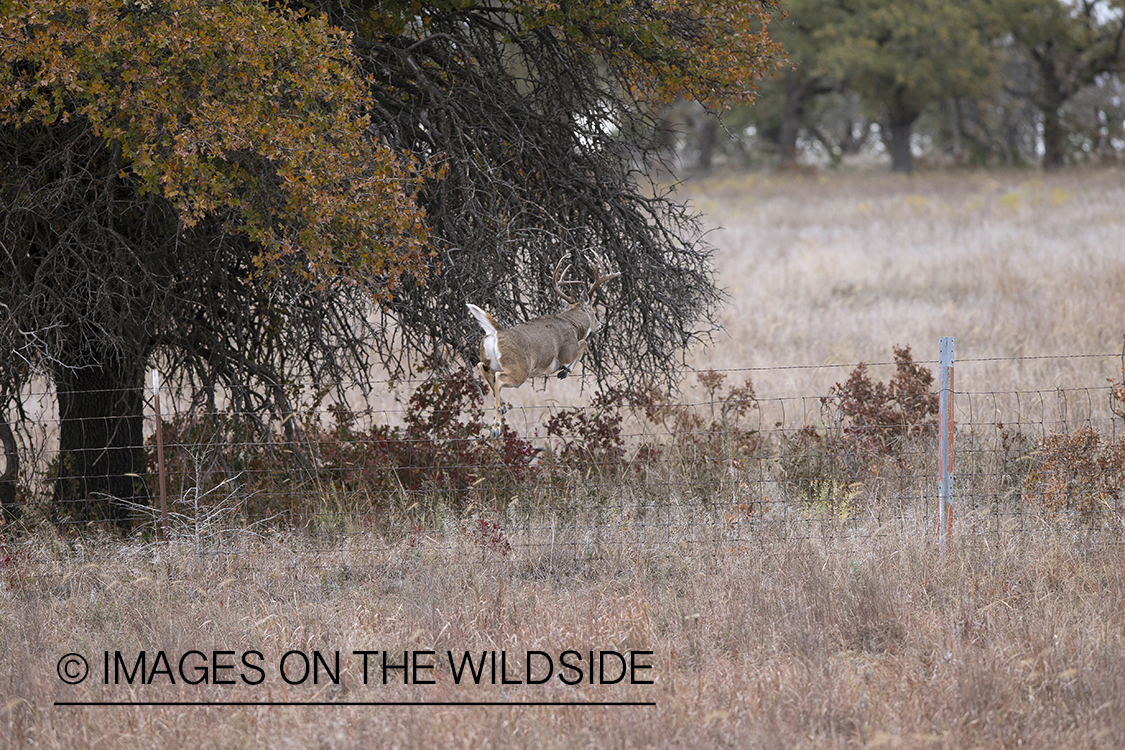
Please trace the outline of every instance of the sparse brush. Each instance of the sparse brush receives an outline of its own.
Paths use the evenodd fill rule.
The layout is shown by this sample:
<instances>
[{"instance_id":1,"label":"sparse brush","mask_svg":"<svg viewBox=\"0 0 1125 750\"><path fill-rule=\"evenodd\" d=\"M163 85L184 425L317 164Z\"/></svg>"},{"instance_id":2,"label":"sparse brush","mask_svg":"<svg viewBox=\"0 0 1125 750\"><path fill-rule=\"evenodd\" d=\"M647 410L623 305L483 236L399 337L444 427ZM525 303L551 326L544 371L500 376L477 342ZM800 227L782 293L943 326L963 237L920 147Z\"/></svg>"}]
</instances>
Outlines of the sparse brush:
<instances>
[{"instance_id":1,"label":"sparse brush","mask_svg":"<svg viewBox=\"0 0 1125 750\"><path fill-rule=\"evenodd\" d=\"M1038 450L1032 454L1032 463L1022 481L1023 500L1030 506L1051 513L1071 512L1087 523L1096 523L1108 517L1114 517L1125 511L1122 495L1122 486L1125 481L1125 439L1105 439L1089 426L1083 426L1070 433L1053 433L1046 436Z\"/></svg>"},{"instance_id":2,"label":"sparse brush","mask_svg":"<svg viewBox=\"0 0 1125 750\"><path fill-rule=\"evenodd\" d=\"M931 370L914 363L910 346L900 347L896 345L893 349L895 364L895 374L887 383L871 380L866 363L860 363L843 384L837 382L822 400L822 404L839 415L833 421L840 423L846 436L861 441L882 452L892 453L900 442L914 436L934 433L939 404L938 395L933 388L934 379Z\"/></svg>"},{"instance_id":3,"label":"sparse brush","mask_svg":"<svg viewBox=\"0 0 1125 750\"><path fill-rule=\"evenodd\" d=\"M933 375L928 369L914 362L910 346L893 349L896 366L895 375L887 382L873 380L866 365L861 362L843 383L836 383L821 400L822 419L820 424L807 425L783 438L779 449L778 462L782 478L795 498L838 514L842 508L845 516L851 514L864 494L860 491L869 481L883 482L888 475L901 474L904 467L912 462L920 451L932 452L939 396L933 389ZM866 492L869 505L872 493Z\"/></svg>"}]
</instances>

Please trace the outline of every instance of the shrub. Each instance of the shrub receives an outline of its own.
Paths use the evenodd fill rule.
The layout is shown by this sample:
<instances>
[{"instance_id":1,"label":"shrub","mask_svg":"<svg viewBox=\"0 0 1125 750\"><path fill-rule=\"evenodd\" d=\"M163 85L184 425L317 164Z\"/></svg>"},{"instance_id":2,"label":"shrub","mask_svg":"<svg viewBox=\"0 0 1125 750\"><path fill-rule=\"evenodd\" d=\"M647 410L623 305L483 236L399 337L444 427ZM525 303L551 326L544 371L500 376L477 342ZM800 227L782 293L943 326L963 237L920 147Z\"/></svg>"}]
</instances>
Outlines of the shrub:
<instances>
[{"instance_id":1,"label":"shrub","mask_svg":"<svg viewBox=\"0 0 1125 750\"><path fill-rule=\"evenodd\" d=\"M825 424L820 427L808 425L781 442L779 462L783 480L801 501L826 505L835 510L844 502L851 510L859 496L858 488L888 461L901 460L904 448L911 439L936 433L939 395L932 391L934 379L930 371L913 361L910 347L894 346L896 372L889 382L873 381L866 364L860 363L843 383L836 383L821 400Z\"/></svg>"},{"instance_id":2,"label":"shrub","mask_svg":"<svg viewBox=\"0 0 1125 750\"><path fill-rule=\"evenodd\" d=\"M934 433L939 406L939 395L932 390L934 378L932 372L913 361L910 347L894 346L893 350L896 367L896 373L888 383L872 381L865 363L860 363L843 384L837 383L822 400L823 404L838 411L843 418L846 433L863 440L885 452L891 452L902 439L910 436Z\"/></svg>"},{"instance_id":3,"label":"shrub","mask_svg":"<svg viewBox=\"0 0 1125 750\"><path fill-rule=\"evenodd\" d=\"M624 418L622 410L628 403L627 392L612 388L595 396L589 408L573 408L561 410L552 415L546 425L546 436L554 439L552 448L544 458L545 463L556 480L561 473L569 471L590 472L613 476L625 467L625 447L621 428Z\"/></svg>"},{"instance_id":4,"label":"shrub","mask_svg":"<svg viewBox=\"0 0 1125 750\"><path fill-rule=\"evenodd\" d=\"M506 557L511 551L512 547L500 523L484 516L476 516L471 522L461 525L461 536L479 550L483 561L490 554L498 554L502 557Z\"/></svg>"},{"instance_id":5,"label":"shrub","mask_svg":"<svg viewBox=\"0 0 1125 750\"><path fill-rule=\"evenodd\" d=\"M1039 450L1033 453L1033 463L1023 482L1023 501L1052 513L1067 511L1076 513L1084 520L1091 521L1122 508L1122 484L1125 480L1125 441L1103 439L1092 427L1084 426L1068 434L1056 433L1046 436Z\"/></svg>"},{"instance_id":6,"label":"shrub","mask_svg":"<svg viewBox=\"0 0 1125 750\"><path fill-rule=\"evenodd\" d=\"M854 500L857 480L863 477L865 464L852 443L837 434L811 426L807 426L783 439L779 454L779 466L786 485L794 496L803 502L825 506L831 512Z\"/></svg>"},{"instance_id":7,"label":"shrub","mask_svg":"<svg viewBox=\"0 0 1125 750\"><path fill-rule=\"evenodd\" d=\"M642 408L645 418L654 425L660 425L669 437L669 447L675 451L682 464L701 466L705 470L713 470L716 466L756 454L764 446L760 431L747 425L747 418L758 406L752 382L748 377L741 385L722 389L727 376L712 369L698 374L697 378L707 394L706 404L709 413L705 416L699 409L675 400L670 392L651 387L638 390L635 396L636 405ZM655 446L649 445L647 451L659 453Z\"/></svg>"},{"instance_id":8,"label":"shrub","mask_svg":"<svg viewBox=\"0 0 1125 750\"><path fill-rule=\"evenodd\" d=\"M481 440L485 428L481 394L466 368L450 376L434 376L417 387L408 400L403 426L377 425L361 430L355 413L343 407L329 407L333 424L325 426L315 409L301 418L300 446L289 446L273 429L226 411L215 413L189 412L163 424L167 476L174 478L172 495L204 494L224 482L233 482L247 501L245 512L252 517L316 510L307 507L310 490L363 494L370 511L384 510L391 497L427 492L439 493L457 507L472 489L482 485L495 493L509 493L534 475L537 449L505 426L498 440ZM148 440L150 472L156 473L154 439ZM309 454L295 461L294 449Z\"/></svg>"},{"instance_id":9,"label":"shrub","mask_svg":"<svg viewBox=\"0 0 1125 750\"><path fill-rule=\"evenodd\" d=\"M431 491L450 494L455 503L460 503L463 495L471 487L482 485L503 490L530 479L536 471L533 462L538 451L504 424L500 437L494 440L482 440L481 435L486 429L482 407L483 397L467 368L450 375L432 377L418 386L408 399L403 426L377 425L366 431L356 431L354 414L344 410L335 410L335 429L319 438L319 471L340 489L369 491L378 493Z\"/></svg>"},{"instance_id":10,"label":"shrub","mask_svg":"<svg viewBox=\"0 0 1125 750\"><path fill-rule=\"evenodd\" d=\"M1017 497L1026 477L1034 462L1033 452L1035 447L1033 440L1029 438L1018 428L999 422L995 426L1000 440L996 457L995 471L1006 494L1013 494Z\"/></svg>"},{"instance_id":11,"label":"shrub","mask_svg":"<svg viewBox=\"0 0 1125 750\"><path fill-rule=\"evenodd\" d=\"M272 430L270 425L254 416L229 410L208 410L197 408L161 421L161 428L170 512L197 513L218 500L236 497L240 515L250 518L263 518L296 506L301 469L286 441ZM148 476L144 481L155 499L158 477L156 438L153 434L145 441ZM225 490L220 495L212 494L225 484Z\"/></svg>"}]
</instances>

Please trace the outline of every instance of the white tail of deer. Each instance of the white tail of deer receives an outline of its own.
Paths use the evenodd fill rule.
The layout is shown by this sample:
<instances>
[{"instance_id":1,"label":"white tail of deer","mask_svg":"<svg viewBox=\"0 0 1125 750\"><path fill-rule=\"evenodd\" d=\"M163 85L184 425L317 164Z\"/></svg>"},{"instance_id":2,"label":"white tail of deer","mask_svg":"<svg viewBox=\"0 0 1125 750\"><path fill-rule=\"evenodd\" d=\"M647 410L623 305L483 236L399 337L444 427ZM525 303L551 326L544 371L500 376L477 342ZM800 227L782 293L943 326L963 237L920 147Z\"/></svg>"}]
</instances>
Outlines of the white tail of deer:
<instances>
[{"instance_id":1,"label":"white tail of deer","mask_svg":"<svg viewBox=\"0 0 1125 750\"><path fill-rule=\"evenodd\" d=\"M579 281L567 281L565 277L571 266L563 266L569 255L564 255L555 268L553 282L555 291L568 305L562 312L535 318L511 328L502 328L488 312L472 304L466 305L486 334L481 342L479 369L494 394L495 419L491 432L492 438L500 435L500 416L508 410L501 404L500 391L503 387L517 388L530 378L554 375L564 379L573 369L586 350L588 336L600 327L593 301L595 291L604 283L618 277L620 273L608 274L601 259L594 261L595 279L588 286ZM564 286L577 284L587 287L577 295L567 295Z\"/></svg>"}]
</instances>

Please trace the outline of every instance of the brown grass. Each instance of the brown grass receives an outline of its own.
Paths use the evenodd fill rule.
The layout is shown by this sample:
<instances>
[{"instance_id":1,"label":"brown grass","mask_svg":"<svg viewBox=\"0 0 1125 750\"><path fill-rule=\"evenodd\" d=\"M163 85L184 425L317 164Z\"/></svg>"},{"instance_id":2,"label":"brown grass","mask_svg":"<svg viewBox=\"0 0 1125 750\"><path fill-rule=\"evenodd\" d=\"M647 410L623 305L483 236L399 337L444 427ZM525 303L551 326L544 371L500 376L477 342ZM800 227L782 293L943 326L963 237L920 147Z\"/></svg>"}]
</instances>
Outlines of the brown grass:
<instances>
[{"instance_id":1,"label":"brown grass","mask_svg":"<svg viewBox=\"0 0 1125 750\"><path fill-rule=\"evenodd\" d=\"M630 532L603 533L593 555L579 531L558 534L555 543L529 546L516 530L507 555L454 528L390 543L372 536L351 535L331 549L316 549L306 536L245 539L220 552L197 558L188 547L101 540L71 546L41 538L5 570L0 595L0 706L0 736L9 748L370 747L1122 747L1125 737L1125 546L1091 544L1048 533L1014 533L964 539L942 560L923 529L850 533L828 524L785 539L763 535L738 545L690 548L677 535L645 546ZM561 651L570 648L652 651L654 686L456 686L439 668L436 685L362 685L357 650L423 650ZM260 686L125 685L100 685L102 651L167 651L174 671L176 656L190 650L261 650L268 670L288 649L345 653L342 683L287 687L272 671ZM655 707L276 706L272 707L59 707L54 701L654 701ZM82 652L92 663L92 684L66 686L55 676L56 662L65 652Z\"/></svg>"}]
</instances>

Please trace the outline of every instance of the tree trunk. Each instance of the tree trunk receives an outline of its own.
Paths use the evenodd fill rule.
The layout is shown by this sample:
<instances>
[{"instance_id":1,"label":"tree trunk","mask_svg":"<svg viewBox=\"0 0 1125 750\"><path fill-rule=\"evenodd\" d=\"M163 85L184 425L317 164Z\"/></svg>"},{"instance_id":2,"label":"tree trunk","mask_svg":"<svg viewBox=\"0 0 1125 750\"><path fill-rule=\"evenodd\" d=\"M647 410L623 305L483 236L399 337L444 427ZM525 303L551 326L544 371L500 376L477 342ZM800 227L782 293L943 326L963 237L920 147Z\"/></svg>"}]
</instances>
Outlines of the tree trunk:
<instances>
[{"instance_id":1,"label":"tree trunk","mask_svg":"<svg viewBox=\"0 0 1125 750\"><path fill-rule=\"evenodd\" d=\"M1042 165L1044 169L1054 169L1065 165L1064 131L1060 115L1060 110L1069 98L1065 81L1059 74L1060 66L1057 59L1056 50L1053 45L1047 45L1042 49L1032 53L1041 75L1040 92L1034 103L1041 112L1043 119L1043 142L1044 150Z\"/></svg>"},{"instance_id":2,"label":"tree trunk","mask_svg":"<svg viewBox=\"0 0 1125 750\"><path fill-rule=\"evenodd\" d=\"M58 469L54 491L54 517L61 522L85 523L107 521L126 529L136 514L126 503L148 505L148 494L143 481L146 465L143 443L143 368L112 361L96 366L55 371L60 421Z\"/></svg>"},{"instance_id":3,"label":"tree trunk","mask_svg":"<svg viewBox=\"0 0 1125 750\"><path fill-rule=\"evenodd\" d=\"M956 162L961 160L963 148L962 141L961 113L960 104L957 98L954 97L949 99L949 122L952 140L952 155Z\"/></svg>"},{"instance_id":4,"label":"tree trunk","mask_svg":"<svg viewBox=\"0 0 1125 750\"><path fill-rule=\"evenodd\" d=\"M705 173L709 172L713 165L713 157L719 122L713 117L704 115L703 120L698 129L699 147L698 171Z\"/></svg>"},{"instance_id":5,"label":"tree trunk","mask_svg":"<svg viewBox=\"0 0 1125 750\"><path fill-rule=\"evenodd\" d=\"M896 116L892 114L889 124L888 143L891 153L893 171L908 174L913 171L913 160L910 143L913 122L917 120L917 114Z\"/></svg>"},{"instance_id":6,"label":"tree trunk","mask_svg":"<svg viewBox=\"0 0 1125 750\"><path fill-rule=\"evenodd\" d=\"M0 443L3 447L4 471L0 476L0 508L2 508L2 516L5 523L19 520L19 508L16 503L16 491L19 468L19 458L15 438L8 423L4 417L0 415Z\"/></svg>"},{"instance_id":7,"label":"tree trunk","mask_svg":"<svg viewBox=\"0 0 1125 750\"><path fill-rule=\"evenodd\" d=\"M1043 131L1044 153L1042 163L1044 169L1056 169L1065 166L1065 150L1064 146L1065 132L1063 128L1059 111L1059 106L1049 103L1041 107L1043 118Z\"/></svg>"},{"instance_id":8,"label":"tree trunk","mask_svg":"<svg viewBox=\"0 0 1125 750\"><path fill-rule=\"evenodd\" d=\"M790 74L786 79L786 94L778 142L781 158L781 167L786 168L791 168L795 166L797 161L797 141L805 100L805 87L795 74Z\"/></svg>"}]
</instances>

